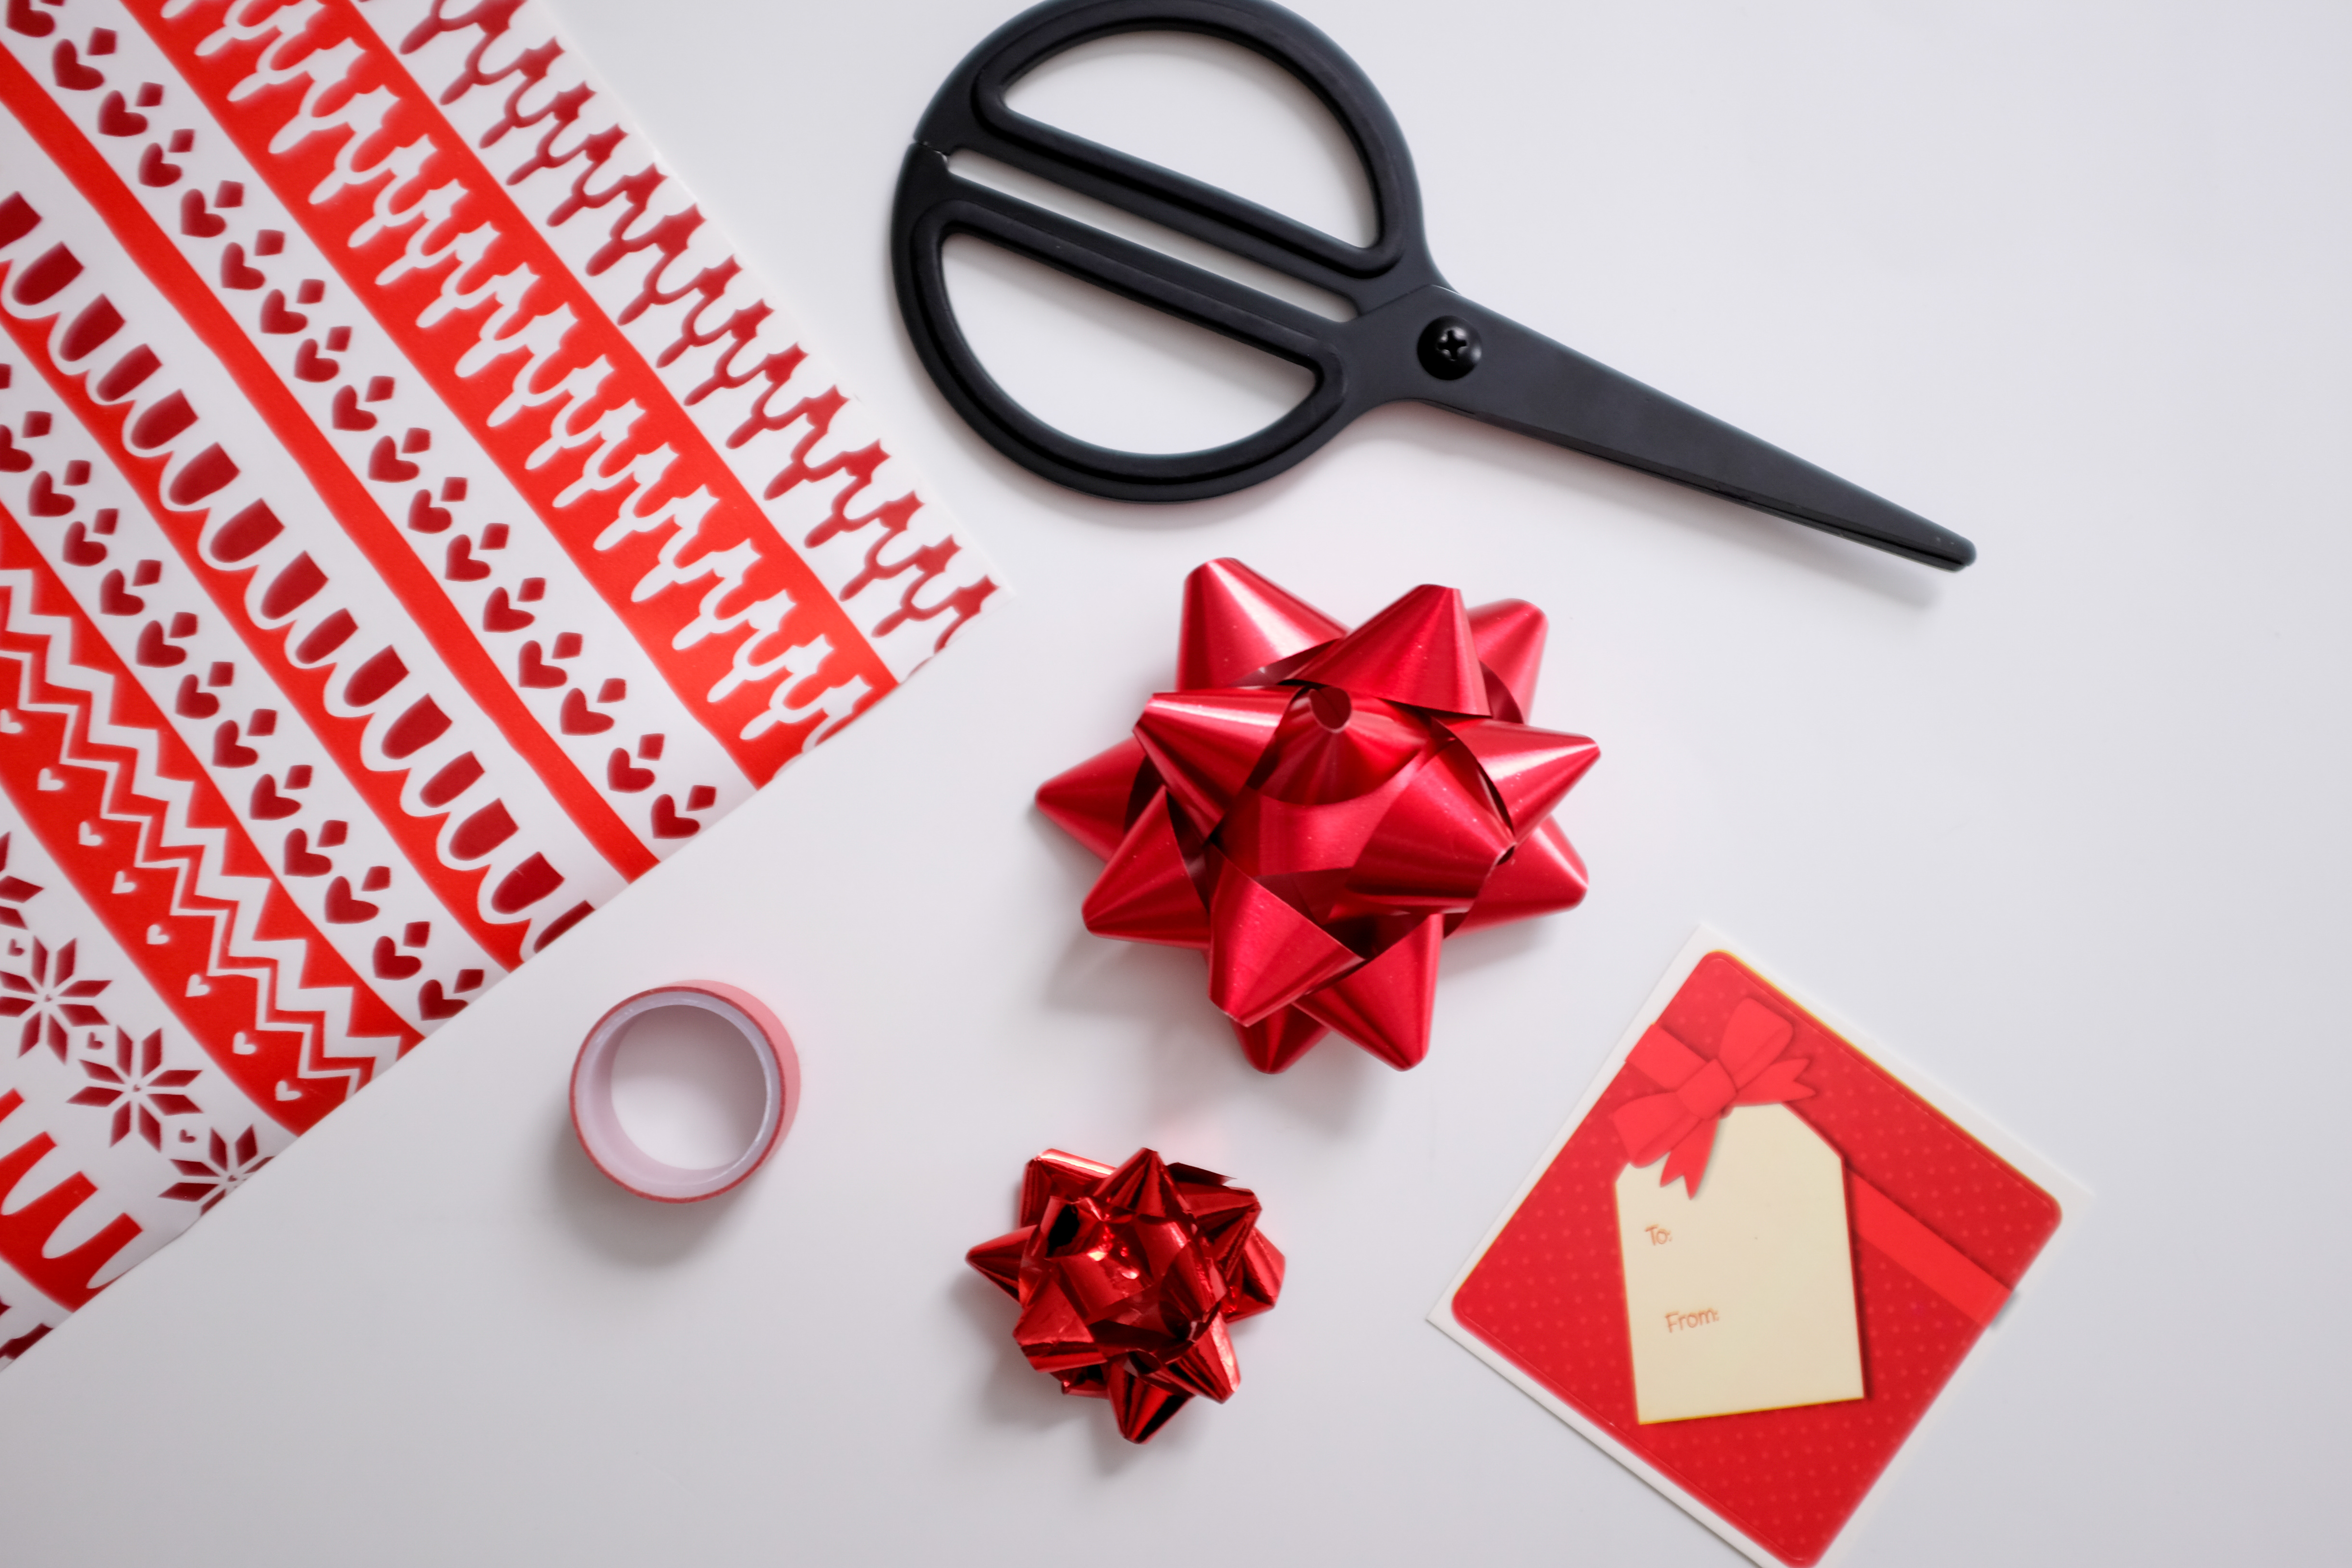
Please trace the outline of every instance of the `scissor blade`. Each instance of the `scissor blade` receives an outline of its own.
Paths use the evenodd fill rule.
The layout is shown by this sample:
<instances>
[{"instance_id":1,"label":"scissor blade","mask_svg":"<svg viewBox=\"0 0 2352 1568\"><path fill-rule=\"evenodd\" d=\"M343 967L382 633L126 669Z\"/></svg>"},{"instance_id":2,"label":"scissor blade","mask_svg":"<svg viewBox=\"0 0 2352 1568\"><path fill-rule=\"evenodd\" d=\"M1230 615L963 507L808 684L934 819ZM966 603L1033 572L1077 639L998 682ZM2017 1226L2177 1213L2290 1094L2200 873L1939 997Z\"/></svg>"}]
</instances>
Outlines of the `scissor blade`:
<instances>
[{"instance_id":1,"label":"scissor blade","mask_svg":"<svg viewBox=\"0 0 2352 1568\"><path fill-rule=\"evenodd\" d=\"M1632 467L1945 570L1958 570L1972 563L1977 552L1971 542L1842 479L1445 290L1423 290L1416 300L1443 293L1445 310L1472 323L1483 341L1480 363L1459 381L1427 380L1418 395L1480 420Z\"/></svg>"}]
</instances>

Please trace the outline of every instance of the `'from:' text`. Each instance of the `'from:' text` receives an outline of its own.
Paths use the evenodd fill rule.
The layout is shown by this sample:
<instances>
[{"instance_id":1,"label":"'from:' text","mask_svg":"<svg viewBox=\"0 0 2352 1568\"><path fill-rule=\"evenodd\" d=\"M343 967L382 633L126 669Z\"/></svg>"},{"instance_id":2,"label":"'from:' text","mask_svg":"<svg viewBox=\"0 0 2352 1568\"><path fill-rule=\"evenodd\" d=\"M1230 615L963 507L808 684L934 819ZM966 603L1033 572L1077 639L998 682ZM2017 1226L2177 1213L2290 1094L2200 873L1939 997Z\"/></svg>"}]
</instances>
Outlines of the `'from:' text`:
<instances>
[{"instance_id":1,"label":"'from:' text","mask_svg":"<svg viewBox=\"0 0 2352 1568\"><path fill-rule=\"evenodd\" d=\"M1671 1333L1679 1329L1686 1329L1718 1321L1718 1313L1712 1308L1691 1312L1667 1311L1665 1315L1667 1331Z\"/></svg>"}]
</instances>

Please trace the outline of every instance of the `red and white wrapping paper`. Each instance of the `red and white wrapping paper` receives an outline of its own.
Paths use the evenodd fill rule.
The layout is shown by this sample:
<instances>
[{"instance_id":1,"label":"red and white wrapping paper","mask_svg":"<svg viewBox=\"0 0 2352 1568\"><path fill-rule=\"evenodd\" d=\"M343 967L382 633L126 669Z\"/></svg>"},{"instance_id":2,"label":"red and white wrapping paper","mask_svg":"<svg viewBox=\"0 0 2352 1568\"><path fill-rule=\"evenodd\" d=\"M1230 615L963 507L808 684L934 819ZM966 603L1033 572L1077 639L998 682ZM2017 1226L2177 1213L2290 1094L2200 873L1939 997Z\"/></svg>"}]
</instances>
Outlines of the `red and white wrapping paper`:
<instances>
[{"instance_id":1,"label":"red and white wrapping paper","mask_svg":"<svg viewBox=\"0 0 2352 1568\"><path fill-rule=\"evenodd\" d=\"M532 2L511 0L6 0L0 47L0 1363L4 1365L495 983L939 652L995 591L986 565L774 307Z\"/></svg>"}]
</instances>

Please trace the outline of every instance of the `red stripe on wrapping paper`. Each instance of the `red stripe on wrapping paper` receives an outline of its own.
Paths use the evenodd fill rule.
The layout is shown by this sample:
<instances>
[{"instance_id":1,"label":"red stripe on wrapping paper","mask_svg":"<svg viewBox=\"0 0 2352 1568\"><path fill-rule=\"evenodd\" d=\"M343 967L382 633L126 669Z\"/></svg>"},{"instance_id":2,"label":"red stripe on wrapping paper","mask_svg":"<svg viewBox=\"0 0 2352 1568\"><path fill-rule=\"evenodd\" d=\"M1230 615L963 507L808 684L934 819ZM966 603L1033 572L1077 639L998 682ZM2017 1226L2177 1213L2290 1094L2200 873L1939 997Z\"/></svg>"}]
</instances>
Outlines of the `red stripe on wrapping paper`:
<instances>
[{"instance_id":1,"label":"red stripe on wrapping paper","mask_svg":"<svg viewBox=\"0 0 2352 1568\"><path fill-rule=\"evenodd\" d=\"M1873 1246L1981 1327L1991 1323L2011 1291L1895 1202L1847 1169L1849 1210L1856 1237Z\"/></svg>"},{"instance_id":2,"label":"red stripe on wrapping paper","mask_svg":"<svg viewBox=\"0 0 2352 1568\"><path fill-rule=\"evenodd\" d=\"M832 649L822 666L791 686L803 700L862 677L868 704L897 684L882 659L649 365L348 0L325 0L300 42L238 40L201 58L195 48L221 22L226 0L207 0L166 21L160 0L135 0L129 6L352 289L533 507L554 537L640 643L678 698L758 784L797 752L822 720L773 727L751 741L741 735L788 674L744 683L724 700L709 697L747 638L772 654L824 636ZM258 89L238 103L227 99L266 47L291 64L349 39L362 56L323 102L381 88L397 99L374 141L383 150L425 138L433 150L407 196L452 182L463 191L449 217L429 231L443 240L481 226L496 232L484 256L465 275L475 285L522 267L536 274L524 321L569 306L574 318L562 352L533 375L534 389L561 383L562 373L604 359L614 369L586 411L596 416L633 401L643 411L629 438L614 452L590 445L530 469L523 465L559 418L571 429L593 424L567 396L528 409L495 430L487 421L512 387L521 345L468 379L457 375L457 361L477 342L494 304L451 313L430 330L415 324L459 265L454 258L386 286L376 279L419 232L412 223L355 252L348 239L369 217L389 174L314 207L309 195L329 177L352 133L343 126L310 134L283 153L271 153L268 142L314 89L306 77ZM676 639L699 617L713 584L702 578L635 601L635 588L659 566L670 529L632 534L606 552L593 542L626 505L653 495L667 502L701 488L717 499L682 553L689 559L749 544L759 563L720 607L733 611L782 593L793 605L772 638L751 630L713 635L685 649ZM555 499L593 458L604 473L666 444L677 456L646 492L626 482L558 507Z\"/></svg>"},{"instance_id":3,"label":"red stripe on wrapping paper","mask_svg":"<svg viewBox=\"0 0 2352 1568\"><path fill-rule=\"evenodd\" d=\"M257 941L299 941L306 955L295 984L349 992L352 1036L394 1039L404 1054L422 1038L349 964L289 896L197 758L72 598L14 515L0 506L0 566L32 577L35 612L69 622L73 664L111 680L110 712L95 716L87 694L39 681L39 670L54 656L49 640L0 627L0 700L26 731L0 747L0 787L125 953L212 1059L263 1111L299 1134L340 1104L349 1085L343 1077L304 1077L304 1025L321 1043L313 1072L352 1073L363 1084L375 1067L372 1057L325 1057L324 1016L265 1006L255 970L282 971L274 957L224 954L222 970L211 964L216 920L232 920L238 904L202 893L195 886L204 851L162 841L169 806L136 793L137 753L92 737L93 718L154 734L158 774L190 784L189 826L226 834L221 869L265 889L254 931ZM301 1079L299 1099L278 1099L280 1080ZM36 703L68 706L71 718L33 710ZM84 822L102 837L98 847L80 841ZM242 1056L235 1049L240 1032L257 1048ZM111 796L100 763L117 767ZM139 825L109 819L108 813L144 818Z\"/></svg>"},{"instance_id":4,"label":"red stripe on wrapping paper","mask_svg":"<svg viewBox=\"0 0 2352 1568\"><path fill-rule=\"evenodd\" d=\"M659 862L539 722L426 565L408 548L393 522L196 271L96 150L10 54L0 49L0 97L93 208L152 283L214 354L345 531L394 593L468 696L532 770L591 844L631 881ZM520 962L520 932L499 940L478 916L467 919L475 900L446 900L482 944L510 968ZM389 824L402 818L395 788L370 803ZM53 380L45 346L26 342L21 325L11 330ZM85 423L97 431L94 405L59 386L60 395L75 395ZM128 473L132 466L110 430L102 437ZM344 766L356 782L371 773L352 751ZM159 519L165 517L150 485L140 485ZM183 545L201 577L208 573L190 545ZM419 863L437 861L437 851L426 848ZM239 625L243 615L224 603Z\"/></svg>"}]
</instances>

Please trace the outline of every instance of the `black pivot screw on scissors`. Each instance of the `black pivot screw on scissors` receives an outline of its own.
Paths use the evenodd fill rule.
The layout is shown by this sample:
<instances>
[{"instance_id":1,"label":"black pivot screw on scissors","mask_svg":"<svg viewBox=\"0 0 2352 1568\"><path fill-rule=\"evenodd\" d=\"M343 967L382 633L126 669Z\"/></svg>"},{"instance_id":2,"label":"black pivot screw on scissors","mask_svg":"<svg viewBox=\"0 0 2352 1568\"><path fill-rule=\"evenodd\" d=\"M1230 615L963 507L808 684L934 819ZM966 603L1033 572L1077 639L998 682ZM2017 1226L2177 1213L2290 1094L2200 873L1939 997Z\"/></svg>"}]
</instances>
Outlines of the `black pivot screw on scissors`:
<instances>
[{"instance_id":1,"label":"black pivot screw on scissors","mask_svg":"<svg viewBox=\"0 0 2352 1568\"><path fill-rule=\"evenodd\" d=\"M922 362L956 410L1000 451L1040 475L1087 493L1129 501L1180 501L1228 494L1289 468L1366 410L1412 399L1625 465L1943 569L1958 570L1976 557L1969 541L1486 310L1447 288L1428 252L1414 172L1399 126L1370 82L1337 46L1303 18L1263 0L1049 0L1005 24L964 60L931 102L902 165L892 221L893 264L901 311ZM1315 388L1286 416L1245 438L1213 449L1173 455L1128 453L1077 440L1034 419L987 374L956 323L944 282L943 246L966 233L1307 368ZM1378 236L1370 247L1352 246L1227 193L1038 122L1007 106L1009 86L1046 59L1078 44L1121 33L1172 30L1202 34L1251 48L1305 83L1339 119L1362 161L1378 210ZM1339 322L951 174L950 156L968 149L1346 298L1358 315Z\"/></svg>"}]
</instances>

